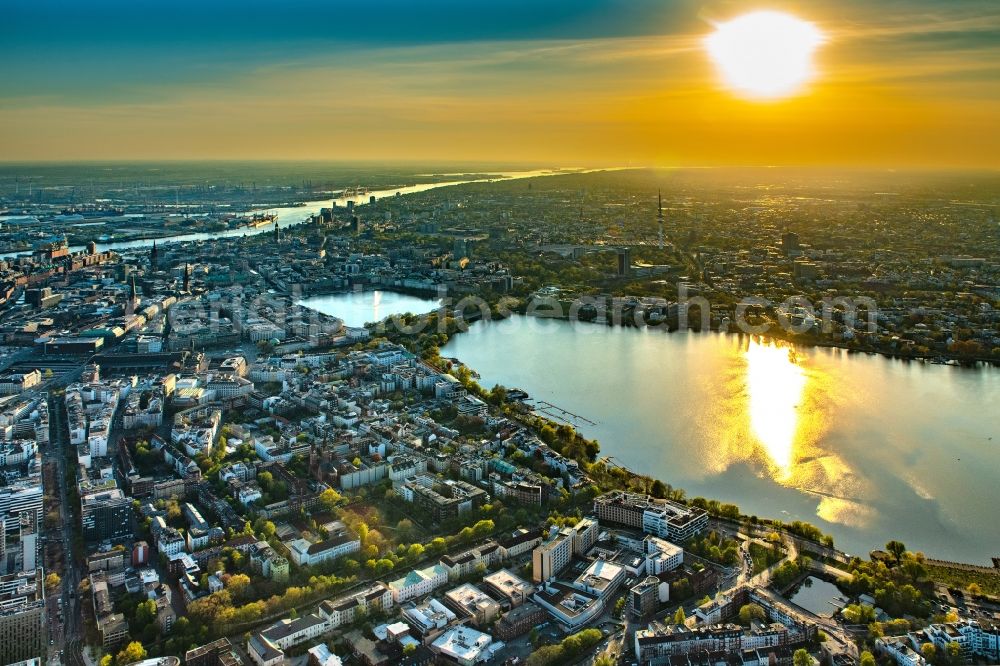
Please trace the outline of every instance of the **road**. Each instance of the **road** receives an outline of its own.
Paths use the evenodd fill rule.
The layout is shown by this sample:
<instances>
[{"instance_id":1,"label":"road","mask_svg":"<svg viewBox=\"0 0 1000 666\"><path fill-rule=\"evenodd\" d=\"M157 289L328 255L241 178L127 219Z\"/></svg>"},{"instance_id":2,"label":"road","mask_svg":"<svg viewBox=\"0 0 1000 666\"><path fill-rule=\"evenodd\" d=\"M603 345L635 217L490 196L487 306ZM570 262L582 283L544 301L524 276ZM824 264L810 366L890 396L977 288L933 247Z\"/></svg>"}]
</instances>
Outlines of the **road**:
<instances>
[{"instance_id":1,"label":"road","mask_svg":"<svg viewBox=\"0 0 1000 666\"><path fill-rule=\"evenodd\" d=\"M61 631L55 637L55 645L50 647L50 660L54 651L62 654L62 662L75 666L86 666L82 654L83 638L82 615L78 593L82 572L73 552L74 535L76 528L74 509L69 503L69 492L66 473L66 455L71 452L66 422L65 405L61 398L50 394L48 400L50 420L50 442L47 452L49 458L55 461L57 466L58 492L62 521L59 529L64 551L64 569L62 573L62 597L64 623Z\"/></svg>"},{"instance_id":2,"label":"road","mask_svg":"<svg viewBox=\"0 0 1000 666\"><path fill-rule=\"evenodd\" d=\"M771 574L778 567L799 557L800 552L804 550L830 557L837 561L843 561L847 559L843 553L800 538L783 531L781 533L786 549L785 557L756 575L752 575L752 562L749 557L748 546L751 540L773 530L753 530L753 535L749 536L733 525L722 521L713 521L713 528L739 539L742 543L740 550L741 557L739 570L723 582L731 589L744 585L750 585L761 589L769 596L793 608L824 631L832 642L833 651L845 653L857 658L856 647L844 628L832 618L816 615L793 604L783 597L768 590ZM818 563L814 561L812 569L838 576L845 573L823 563Z\"/></svg>"}]
</instances>

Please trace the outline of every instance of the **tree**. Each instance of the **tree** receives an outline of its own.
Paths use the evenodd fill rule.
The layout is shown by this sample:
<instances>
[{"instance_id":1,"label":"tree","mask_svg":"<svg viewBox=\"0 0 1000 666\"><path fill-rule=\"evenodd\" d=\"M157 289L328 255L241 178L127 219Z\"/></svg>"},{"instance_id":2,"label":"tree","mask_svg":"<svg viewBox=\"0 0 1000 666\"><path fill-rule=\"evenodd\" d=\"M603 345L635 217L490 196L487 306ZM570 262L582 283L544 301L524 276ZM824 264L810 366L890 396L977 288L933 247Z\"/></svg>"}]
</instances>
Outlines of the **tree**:
<instances>
[{"instance_id":1,"label":"tree","mask_svg":"<svg viewBox=\"0 0 1000 666\"><path fill-rule=\"evenodd\" d=\"M416 644L411 642L406 644L405 644L402 651L404 655L410 655L416 651Z\"/></svg>"},{"instance_id":2,"label":"tree","mask_svg":"<svg viewBox=\"0 0 1000 666\"><path fill-rule=\"evenodd\" d=\"M506 400L507 396L507 389L501 385L496 384L490 392L489 401L493 404L498 406L503 404Z\"/></svg>"},{"instance_id":3,"label":"tree","mask_svg":"<svg viewBox=\"0 0 1000 666\"><path fill-rule=\"evenodd\" d=\"M683 607L679 607L675 612L673 618L673 624L684 624L686 617Z\"/></svg>"},{"instance_id":4,"label":"tree","mask_svg":"<svg viewBox=\"0 0 1000 666\"><path fill-rule=\"evenodd\" d=\"M626 597L620 597L617 601L615 605L615 613L620 614L624 610L626 603Z\"/></svg>"},{"instance_id":5,"label":"tree","mask_svg":"<svg viewBox=\"0 0 1000 666\"><path fill-rule=\"evenodd\" d=\"M122 650L118 654L116 658L116 663L122 665L129 664L140 661L146 658L147 652L141 643L137 641L132 641Z\"/></svg>"},{"instance_id":6,"label":"tree","mask_svg":"<svg viewBox=\"0 0 1000 666\"><path fill-rule=\"evenodd\" d=\"M412 521L406 518L402 518L396 525L397 533L397 537L401 540L409 540L413 533L414 526Z\"/></svg>"},{"instance_id":7,"label":"tree","mask_svg":"<svg viewBox=\"0 0 1000 666\"><path fill-rule=\"evenodd\" d=\"M870 624L876 620L875 610L872 606L865 604L850 604L843 609L842 614L845 620L852 624Z\"/></svg>"},{"instance_id":8,"label":"tree","mask_svg":"<svg viewBox=\"0 0 1000 666\"><path fill-rule=\"evenodd\" d=\"M135 615L136 621L140 628L149 624L156 619L158 611L155 600L149 599L137 605Z\"/></svg>"},{"instance_id":9,"label":"tree","mask_svg":"<svg viewBox=\"0 0 1000 666\"><path fill-rule=\"evenodd\" d=\"M561 661L564 657L561 645L545 645L532 652L525 661L526 666L546 666Z\"/></svg>"},{"instance_id":10,"label":"tree","mask_svg":"<svg viewBox=\"0 0 1000 666\"><path fill-rule=\"evenodd\" d=\"M231 595L236 598L242 598L251 581L249 576L241 573L229 576L225 583L225 588L230 591Z\"/></svg>"},{"instance_id":11,"label":"tree","mask_svg":"<svg viewBox=\"0 0 1000 666\"><path fill-rule=\"evenodd\" d=\"M319 501L324 510L331 511L335 508L342 499L341 495L331 488L327 488L319 495Z\"/></svg>"},{"instance_id":12,"label":"tree","mask_svg":"<svg viewBox=\"0 0 1000 666\"><path fill-rule=\"evenodd\" d=\"M906 550L905 544L897 540L891 540L886 545L886 549L894 558L897 563L901 560L903 554Z\"/></svg>"},{"instance_id":13,"label":"tree","mask_svg":"<svg viewBox=\"0 0 1000 666\"><path fill-rule=\"evenodd\" d=\"M936 659L937 655L937 648L933 643L927 642L921 645L921 654L926 661L932 662Z\"/></svg>"},{"instance_id":14,"label":"tree","mask_svg":"<svg viewBox=\"0 0 1000 666\"><path fill-rule=\"evenodd\" d=\"M793 655L793 666L812 666L813 661L811 656L807 650L803 649L797 649Z\"/></svg>"},{"instance_id":15,"label":"tree","mask_svg":"<svg viewBox=\"0 0 1000 666\"><path fill-rule=\"evenodd\" d=\"M971 595L976 596L982 595L982 591L981 587L978 583L974 582L969 584L967 588L968 591Z\"/></svg>"},{"instance_id":16,"label":"tree","mask_svg":"<svg viewBox=\"0 0 1000 666\"><path fill-rule=\"evenodd\" d=\"M860 666L876 666L876 661L874 656L871 652L863 651L860 656Z\"/></svg>"},{"instance_id":17,"label":"tree","mask_svg":"<svg viewBox=\"0 0 1000 666\"><path fill-rule=\"evenodd\" d=\"M265 540L269 539L275 536L276 532L276 525L271 521L264 521L260 529L261 534Z\"/></svg>"},{"instance_id":18,"label":"tree","mask_svg":"<svg viewBox=\"0 0 1000 666\"><path fill-rule=\"evenodd\" d=\"M179 504L176 499L171 499L167 504L167 519L169 523L180 519L182 515L182 512Z\"/></svg>"},{"instance_id":19,"label":"tree","mask_svg":"<svg viewBox=\"0 0 1000 666\"><path fill-rule=\"evenodd\" d=\"M447 543L445 539L441 537L437 537L432 540L428 546L428 550L435 554L440 554L444 552L447 547Z\"/></svg>"},{"instance_id":20,"label":"tree","mask_svg":"<svg viewBox=\"0 0 1000 666\"><path fill-rule=\"evenodd\" d=\"M479 520L473 527L473 532L475 537L480 538L487 536L493 532L495 528L494 520Z\"/></svg>"},{"instance_id":21,"label":"tree","mask_svg":"<svg viewBox=\"0 0 1000 666\"><path fill-rule=\"evenodd\" d=\"M61 583L61 577L56 573L52 572L46 575L45 582L45 586L47 590L51 591L57 589Z\"/></svg>"},{"instance_id":22,"label":"tree","mask_svg":"<svg viewBox=\"0 0 1000 666\"><path fill-rule=\"evenodd\" d=\"M722 517L732 519L738 519L740 515L740 510L737 504L722 504L719 509L719 515Z\"/></svg>"},{"instance_id":23,"label":"tree","mask_svg":"<svg viewBox=\"0 0 1000 666\"><path fill-rule=\"evenodd\" d=\"M762 621L766 618L766 613L762 607L755 603L749 603L741 607L739 611L739 619L742 624L748 626L754 621Z\"/></svg>"},{"instance_id":24,"label":"tree","mask_svg":"<svg viewBox=\"0 0 1000 666\"><path fill-rule=\"evenodd\" d=\"M946 645L948 655L950 660L954 661L961 655L962 649L960 644L955 641L951 641Z\"/></svg>"},{"instance_id":25,"label":"tree","mask_svg":"<svg viewBox=\"0 0 1000 666\"><path fill-rule=\"evenodd\" d=\"M112 666L113 661L114 657L110 654L105 654L100 658L99 666Z\"/></svg>"}]
</instances>

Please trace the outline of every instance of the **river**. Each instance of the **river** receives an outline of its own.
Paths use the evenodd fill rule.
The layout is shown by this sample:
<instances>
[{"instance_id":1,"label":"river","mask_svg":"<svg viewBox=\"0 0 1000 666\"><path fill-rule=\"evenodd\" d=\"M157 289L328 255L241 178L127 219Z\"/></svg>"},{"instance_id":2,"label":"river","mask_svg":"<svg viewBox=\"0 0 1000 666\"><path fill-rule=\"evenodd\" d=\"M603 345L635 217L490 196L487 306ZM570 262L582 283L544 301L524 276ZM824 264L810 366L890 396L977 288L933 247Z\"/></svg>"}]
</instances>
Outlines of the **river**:
<instances>
[{"instance_id":1,"label":"river","mask_svg":"<svg viewBox=\"0 0 1000 666\"><path fill-rule=\"evenodd\" d=\"M453 337L441 353L458 358L479 372L487 389L497 383L526 390L533 399L542 399L595 422L577 424L582 434L600 441L603 455L609 455L630 468L686 490L689 496L704 496L738 504L745 513L785 520L806 520L833 535L839 548L860 556L894 538L933 557L981 563L1000 553L1000 482L1000 372L993 368L974 369L907 362L825 348L786 348L733 335L620 328L516 316L504 321L476 323L467 333Z\"/></svg>"},{"instance_id":2,"label":"river","mask_svg":"<svg viewBox=\"0 0 1000 666\"><path fill-rule=\"evenodd\" d=\"M239 228L216 232L202 232L185 234L155 239L159 245L170 243L199 241L230 237L249 236L272 231L275 223L285 227L301 224L324 208L329 208L334 200L340 208L346 206L349 200L360 206L368 204L370 197L374 196L377 200L387 197L402 196L438 188L478 182L488 182L494 180L506 180L595 171L600 170L571 170L542 170L499 172L493 177L485 179L471 179L419 184L368 192L361 196L341 197L334 199L329 198L306 202L298 206L263 208L252 212L270 212L276 215L275 222L253 228ZM151 247L154 239L140 239L142 240L96 242L98 251L122 250ZM30 254L29 250L14 252L0 253L0 259ZM84 246L71 246L70 251L75 252L85 250ZM11 219L32 217L22 215L18 216L7 216Z\"/></svg>"}]
</instances>

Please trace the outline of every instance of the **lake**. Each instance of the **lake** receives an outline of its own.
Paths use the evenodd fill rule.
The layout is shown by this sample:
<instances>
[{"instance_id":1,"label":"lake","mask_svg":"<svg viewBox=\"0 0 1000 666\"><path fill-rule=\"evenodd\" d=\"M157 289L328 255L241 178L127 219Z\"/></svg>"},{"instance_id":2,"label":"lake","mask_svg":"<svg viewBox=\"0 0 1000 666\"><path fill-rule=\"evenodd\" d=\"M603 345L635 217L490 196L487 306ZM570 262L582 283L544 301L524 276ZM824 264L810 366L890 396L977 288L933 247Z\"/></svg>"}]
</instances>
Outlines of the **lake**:
<instances>
[{"instance_id":1,"label":"lake","mask_svg":"<svg viewBox=\"0 0 1000 666\"><path fill-rule=\"evenodd\" d=\"M933 557L989 564L989 557L1000 554L1000 524L994 513L1000 502L1000 372L995 368L974 369L902 361L823 348L785 348L734 335L624 328L516 316L501 322L478 322L466 333L453 337L441 353L459 358L481 374L484 387L503 383L595 422L575 422L582 434L600 441L602 451L633 470L656 477L689 493L739 504L744 513L784 520L807 520L834 536L837 546L860 556L894 538Z\"/></svg>"},{"instance_id":2,"label":"lake","mask_svg":"<svg viewBox=\"0 0 1000 666\"><path fill-rule=\"evenodd\" d=\"M789 599L799 606L817 615L828 617L832 616L843 604L842 599L843 595L837 587L831 583L815 577L809 576L794 590Z\"/></svg>"},{"instance_id":3,"label":"lake","mask_svg":"<svg viewBox=\"0 0 1000 666\"><path fill-rule=\"evenodd\" d=\"M367 323L379 322L387 317L404 313L423 314L428 313L439 307L439 301L391 291L377 290L370 290L309 297L296 302L301 305L340 319L348 326L359 327Z\"/></svg>"}]
</instances>

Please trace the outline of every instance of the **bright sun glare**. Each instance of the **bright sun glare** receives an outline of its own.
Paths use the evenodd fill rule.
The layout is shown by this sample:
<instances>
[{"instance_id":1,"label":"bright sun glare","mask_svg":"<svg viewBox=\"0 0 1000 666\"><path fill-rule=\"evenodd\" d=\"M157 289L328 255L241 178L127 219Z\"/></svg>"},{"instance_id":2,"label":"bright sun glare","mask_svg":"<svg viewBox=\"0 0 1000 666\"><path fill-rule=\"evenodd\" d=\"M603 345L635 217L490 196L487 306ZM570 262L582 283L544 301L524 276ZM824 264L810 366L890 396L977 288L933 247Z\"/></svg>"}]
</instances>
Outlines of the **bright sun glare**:
<instances>
[{"instance_id":1,"label":"bright sun glare","mask_svg":"<svg viewBox=\"0 0 1000 666\"><path fill-rule=\"evenodd\" d=\"M724 23L717 24L715 32L705 38L705 46L727 86L742 95L759 98L777 98L789 96L798 90L813 77L812 54L824 40L823 35L815 25L791 15L776 11L762 10L746 14Z\"/></svg>"},{"instance_id":2,"label":"bright sun glare","mask_svg":"<svg viewBox=\"0 0 1000 666\"><path fill-rule=\"evenodd\" d=\"M807 381L804 370L794 361L788 348L751 342L746 353L747 371L748 408L751 430L769 457L779 470L778 481L784 481L790 478L795 457L795 445L799 424L799 407Z\"/></svg>"}]
</instances>

